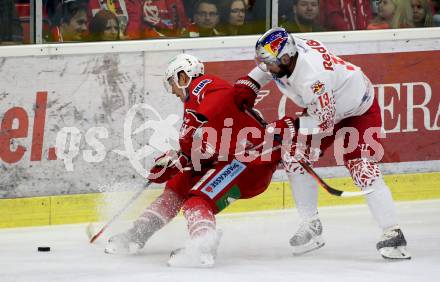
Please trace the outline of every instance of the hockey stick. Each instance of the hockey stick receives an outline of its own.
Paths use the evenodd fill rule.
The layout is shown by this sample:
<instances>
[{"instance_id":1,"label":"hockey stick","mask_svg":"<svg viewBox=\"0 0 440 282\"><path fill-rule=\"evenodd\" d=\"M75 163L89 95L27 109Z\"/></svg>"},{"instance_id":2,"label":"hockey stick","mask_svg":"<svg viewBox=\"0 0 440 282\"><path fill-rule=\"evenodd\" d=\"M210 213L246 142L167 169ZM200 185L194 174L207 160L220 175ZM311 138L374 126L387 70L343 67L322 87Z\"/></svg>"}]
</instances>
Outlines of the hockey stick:
<instances>
[{"instance_id":1,"label":"hockey stick","mask_svg":"<svg viewBox=\"0 0 440 282\"><path fill-rule=\"evenodd\" d=\"M152 182L151 181L147 181L143 188L136 192L126 203L109 221L95 234L93 234L95 233L89 229L91 229L91 225L88 226L87 229L90 241L88 242L93 243L94 243L108 227L116 221L126 210L144 191L145 189L149 187Z\"/></svg>"},{"instance_id":2,"label":"hockey stick","mask_svg":"<svg viewBox=\"0 0 440 282\"><path fill-rule=\"evenodd\" d=\"M307 171L315 180L315 181L329 193L332 195L342 197L351 197L364 196L374 191L372 189L361 191L354 192L348 191L344 191L336 189L327 184L315 171L305 160L301 159L297 162L305 169L303 170ZM247 108L247 112L260 123L263 127L267 127L267 122L252 108Z\"/></svg>"},{"instance_id":3,"label":"hockey stick","mask_svg":"<svg viewBox=\"0 0 440 282\"><path fill-rule=\"evenodd\" d=\"M354 192L348 191L342 191L334 188L327 184L313 169L304 159L299 159L298 162L315 180L316 182L328 192L332 195L342 197L351 197L364 196L374 191L372 189L361 191Z\"/></svg>"}]
</instances>

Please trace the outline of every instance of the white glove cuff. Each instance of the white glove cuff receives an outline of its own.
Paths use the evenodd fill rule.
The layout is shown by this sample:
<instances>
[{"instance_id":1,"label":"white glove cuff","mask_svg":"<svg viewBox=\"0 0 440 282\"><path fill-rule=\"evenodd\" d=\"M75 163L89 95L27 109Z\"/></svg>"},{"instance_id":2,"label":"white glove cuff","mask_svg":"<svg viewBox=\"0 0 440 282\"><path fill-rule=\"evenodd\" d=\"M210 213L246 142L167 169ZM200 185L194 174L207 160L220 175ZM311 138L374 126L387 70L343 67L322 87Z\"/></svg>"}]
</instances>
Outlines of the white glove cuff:
<instances>
[{"instance_id":1,"label":"white glove cuff","mask_svg":"<svg viewBox=\"0 0 440 282\"><path fill-rule=\"evenodd\" d=\"M258 67L255 67L254 69L249 72L248 76L258 83L260 87L261 88L272 80L272 76L269 73L265 72Z\"/></svg>"},{"instance_id":2,"label":"white glove cuff","mask_svg":"<svg viewBox=\"0 0 440 282\"><path fill-rule=\"evenodd\" d=\"M321 132L323 132L322 131L320 127L320 123L316 120L309 116L302 116L300 117L299 118L299 133L302 135L306 135L317 134Z\"/></svg>"}]
</instances>

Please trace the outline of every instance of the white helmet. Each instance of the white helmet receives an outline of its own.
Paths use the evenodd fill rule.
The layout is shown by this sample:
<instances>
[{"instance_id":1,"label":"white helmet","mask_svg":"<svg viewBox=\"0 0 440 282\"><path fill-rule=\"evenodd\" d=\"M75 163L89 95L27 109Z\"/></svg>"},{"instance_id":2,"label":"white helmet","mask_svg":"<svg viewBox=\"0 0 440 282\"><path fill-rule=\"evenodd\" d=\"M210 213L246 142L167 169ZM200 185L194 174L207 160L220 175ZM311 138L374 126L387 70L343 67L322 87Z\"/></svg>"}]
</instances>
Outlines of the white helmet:
<instances>
[{"instance_id":1,"label":"white helmet","mask_svg":"<svg viewBox=\"0 0 440 282\"><path fill-rule=\"evenodd\" d=\"M165 74L164 82L166 90L171 93L170 80L172 78L178 87L184 89L188 87L191 82L192 78L194 78L204 74L204 66L202 62L197 58L191 55L187 54L179 54L172 59L168 64ZM190 78L188 84L182 86L178 84L179 79L178 78L178 74L182 71Z\"/></svg>"},{"instance_id":2,"label":"white helmet","mask_svg":"<svg viewBox=\"0 0 440 282\"><path fill-rule=\"evenodd\" d=\"M256 43L255 49L256 51L256 58L257 62L261 67L261 63L266 64L281 64L280 58L285 54L288 54L291 58L297 53L297 49L293 38L284 28L276 27L269 30L260 37Z\"/></svg>"}]
</instances>

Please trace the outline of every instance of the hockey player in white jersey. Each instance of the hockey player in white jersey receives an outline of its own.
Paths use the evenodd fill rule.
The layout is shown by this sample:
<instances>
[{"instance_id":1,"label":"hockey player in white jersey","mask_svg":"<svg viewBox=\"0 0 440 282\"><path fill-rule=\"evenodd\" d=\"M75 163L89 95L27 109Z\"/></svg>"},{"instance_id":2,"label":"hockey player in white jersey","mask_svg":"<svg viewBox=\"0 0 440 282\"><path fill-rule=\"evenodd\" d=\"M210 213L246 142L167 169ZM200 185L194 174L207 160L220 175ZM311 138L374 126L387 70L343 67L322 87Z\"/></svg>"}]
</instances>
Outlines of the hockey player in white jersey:
<instances>
[{"instance_id":1,"label":"hockey player in white jersey","mask_svg":"<svg viewBox=\"0 0 440 282\"><path fill-rule=\"evenodd\" d=\"M334 55L320 42L313 40L307 40L291 36L282 28L273 28L260 37L256 44L256 58L259 64L247 76L262 87L273 79L280 91L305 111L296 121L297 137L290 153L284 160L294 198L302 223L290 241L294 254L301 254L324 246L322 235L322 226L317 209L317 187L312 177L305 172L296 161L300 157L312 164L318 154L335 142L335 135L338 129L352 127L360 134L354 150L350 152L343 152L343 160L355 184L362 190L373 189L374 191L366 196L368 206L375 220L383 231L383 235L376 247L382 256L389 259L407 259L412 258L406 248L406 241L398 224L392 196L381 175L375 156L378 152L373 145L381 144L377 135L369 134L371 129L380 129L382 123L379 107L374 95L372 84L359 67L346 62ZM315 136L321 138L320 146L310 149L311 140L316 140ZM298 131L301 136L307 136L308 142L299 142Z\"/></svg>"}]
</instances>

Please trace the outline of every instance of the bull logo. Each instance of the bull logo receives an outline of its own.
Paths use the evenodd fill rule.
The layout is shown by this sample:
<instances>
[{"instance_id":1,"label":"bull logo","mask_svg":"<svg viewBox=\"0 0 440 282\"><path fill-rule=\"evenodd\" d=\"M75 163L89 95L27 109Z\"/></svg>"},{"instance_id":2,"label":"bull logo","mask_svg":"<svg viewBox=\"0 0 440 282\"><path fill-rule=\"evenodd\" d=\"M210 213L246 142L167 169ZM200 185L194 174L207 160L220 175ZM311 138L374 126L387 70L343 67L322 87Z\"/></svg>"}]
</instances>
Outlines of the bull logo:
<instances>
[{"instance_id":1,"label":"bull logo","mask_svg":"<svg viewBox=\"0 0 440 282\"><path fill-rule=\"evenodd\" d=\"M311 90L312 90L314 94L319 95L323 94L325 90L325 88L324 83L320 82L321 81L317 81L311 86Z\"/></svg>"},{"instance_id":2,"label":"bull logo","mask_svg":"<svg viewBox=\"0 0 440 282\"><path fill-rule=\"evenodd\" d=\"M280 50L284 45L285 41L283 37L280 34L278 37L268 43L264 45L264 49L272 55L275 56L277 56Z\"/></svg>"}]
</instances>

